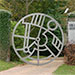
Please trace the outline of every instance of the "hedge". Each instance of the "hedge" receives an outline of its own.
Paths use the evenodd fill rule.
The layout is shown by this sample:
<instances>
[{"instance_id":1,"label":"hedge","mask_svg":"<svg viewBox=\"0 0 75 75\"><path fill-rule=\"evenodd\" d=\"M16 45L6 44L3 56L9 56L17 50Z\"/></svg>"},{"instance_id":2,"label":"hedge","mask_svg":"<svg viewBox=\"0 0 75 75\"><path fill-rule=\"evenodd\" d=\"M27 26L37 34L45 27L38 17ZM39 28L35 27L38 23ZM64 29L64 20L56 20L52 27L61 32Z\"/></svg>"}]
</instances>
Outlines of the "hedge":
<instances>
[{"instance_id":1,"label":"hedge","mask_svg":"<svg viewBox=\"0 0 75 75\"><path fill-rule=\"evenodd\" d=\"M11 38L10 40L11 35L10 37L11 33L11 21L10 23L11 13L9 11L5 10L0 10L0 59L6 60L7 59L7 55L8 51L10 48L10 42Z\"/></svg>"}]
</instances>

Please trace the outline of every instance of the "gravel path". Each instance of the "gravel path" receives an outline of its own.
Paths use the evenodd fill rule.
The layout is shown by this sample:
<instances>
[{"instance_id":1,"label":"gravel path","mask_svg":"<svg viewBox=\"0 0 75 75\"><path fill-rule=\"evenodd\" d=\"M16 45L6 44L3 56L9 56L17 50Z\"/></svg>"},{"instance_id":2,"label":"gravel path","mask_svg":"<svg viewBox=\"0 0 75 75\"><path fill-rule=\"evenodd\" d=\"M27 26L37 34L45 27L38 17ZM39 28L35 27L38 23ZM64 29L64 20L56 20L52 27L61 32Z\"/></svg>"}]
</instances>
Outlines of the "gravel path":
<instances>
[{"instance_id":1,"label":"gravel path","mask_svg":"<svg viewBox=\"0 0 75 75\"><path fill-rule=\"evenodd\" d=\"M40 66L31 65L27 64L23 66L18 66L8 70L0 72L0 75L53 75L52 72L54 72L59 66L63 64L63 60L54 60L54 61L46 65Z\"/></svg>"}]
</instances>

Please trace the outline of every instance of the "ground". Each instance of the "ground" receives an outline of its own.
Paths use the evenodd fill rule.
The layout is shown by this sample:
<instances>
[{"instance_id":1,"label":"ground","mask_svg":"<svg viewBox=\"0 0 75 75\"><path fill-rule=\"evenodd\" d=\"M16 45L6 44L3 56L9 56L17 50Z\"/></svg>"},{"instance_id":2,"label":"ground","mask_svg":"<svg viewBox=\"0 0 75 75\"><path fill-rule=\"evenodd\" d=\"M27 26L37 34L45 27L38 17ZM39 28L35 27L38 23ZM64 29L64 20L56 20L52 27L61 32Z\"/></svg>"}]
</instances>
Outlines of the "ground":
<instances>
[{"instance_id":1,"label":"ground","mask_svg":"<svg viewBox=\"0 0 75 75\"><path fill-rule=\"evenodd\" d=\"M24 63L22 62L14 62L16 61L12 62L8 62L2 61L0 59L0 71L6 70L16 66L22 64Z\"/></svg>"},{"instance_id":2,"label":"ground","mask_svg":"<svg viewBox=\"0 0 75 75\"><path fill-rule=\"evenodd\" d=\"M12 62L8 63L3 61L0 61L0 72L1 70L0 75L75 75L75 66L68 65L64 64L63 59L57 59L52 62L46 65L41 66L37 66L26 64L25 64L22 62ZM15 68L12 68L13 67ZM4 70L6 71L3 71Z\"/></svg>"},{"instance_id":3,"label":"ground","mask_svg":"<svg viewBox=\"0 0 75 75\"><path fill-rule=\"evenodd\" d=\"M19 66L12 68L11 69L0 72L0 75L52 75L52 74L59 66L63 64L63 60L56 59L58 60L55 60L52 62L46 65L40 66L31 65L27 64L22 66Z\"/></svg>"},{"instance_id":4,"label":"ground","mask_svg":"<svg viewBox=\"0 0 75 75\"><path fill-rule=\"evenodd\" d=\"M60 66L54 73L54 75L75 75L75 66L73 66L64 64Z\"/></svg>"}]
</instances>

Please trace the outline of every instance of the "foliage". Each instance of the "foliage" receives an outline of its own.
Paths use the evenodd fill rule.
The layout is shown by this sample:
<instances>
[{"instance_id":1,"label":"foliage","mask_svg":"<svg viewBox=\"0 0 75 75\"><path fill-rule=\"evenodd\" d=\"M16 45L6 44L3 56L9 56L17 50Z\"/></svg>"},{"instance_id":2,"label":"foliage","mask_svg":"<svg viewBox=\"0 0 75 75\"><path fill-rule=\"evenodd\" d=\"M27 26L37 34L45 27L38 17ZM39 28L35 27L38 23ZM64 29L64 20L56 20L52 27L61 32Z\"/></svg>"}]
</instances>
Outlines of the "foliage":
<instances>
[{"instance_id":1,"label":"foliage","mask_svg":"<svg viewBox=\"0 0 75 75\"><path fill-rule=\"evenodd\" d=\"M12 46L10 48L10 55L11 53L10 60L13 61L20 61L20 60L16 54Z\"/></svg>"},{"instance_id":2,"label":"foliage","mask_svg":"<svg viewBox=\"0 0 75 75\"><path fill-rule=\"evenodd\" d=\"M75 73L75 66L73 66L64 64L60 66L54 73L54 75L74 75Z\"/></svg>"},{"instance_id":3,"label":"foliage","mask_svg":"<svg viewBox=\"0 0 75 75\"><path fill-rule=\"evenodd\" d=\"M1 8L2 8L6 9L12 12L13 15L12 20L15 20L10 23L12 23L11 32L16 24L16 21L20 20L22 17L26 15L26 10L27 6L28 6L28 9L29 9L28 11L29 15L30 13L34 13L38 12L47 14L53 17L54 18L62 25L64 32L67 32L65 31L66 27L65 28L66 23L65 19L66 19L65 15L63 14L65 9L66 9L66 5L67 1L63 0L33 0L33 2L31 3L30 2L30 0L3 0L0 2L1 6L0 4ZM15 32L18 34L19 34L19 31L22 35L24 32L24 30L21 30L24 28L20 28L19 26L18 31ZM21 44L22 39L21 42L18 38L15 43L18 43L18 46L19 48L19 44ZM36 35L36 31L38 30L35 29L32 31L32 35ZM60 35L60 32L58 31L56 31L55 34L59 34L57 35L61 38L59 35ZM30 5L29 6L27 5L26 6L26 1L28 1L28 4L30 3ZM44 40L45 39L42 39L42 43ZM12 55L10 56L15 56L16 55ZM14 54L13 51L12 53ZM34 32L35 30L35 34ZM11 57L13 58L15 57ZM49 35L48 36L49 38ZM49 42L50 44L50 41Z\"/></svg>"},{"instance_id":4,"label":"foliage","mask_svg":"<svg viewBox=\"0 0 75 75\"><path fill-rule=\"evenodd\" d=\"M23 35L25 30L24 29L24 24L22 27L22 24L20 24L17 29L16 34L18 35ZM11 21L11 31L12 33L15 26L17 23L17 21ZM21 34L19 34L19 33L20 33Z\"/></svg>"},{"instance_id":5,"label":"foliage","mask_svg":"<svg viewBox=\"0 0 75 75\"><path fill-rule=\"evenodd\" d=\"M24 15L25 17L26 7L25 1L27 0L3 0L2 3L2 7L3 5L4 9L11 11L13 15L12 19L17 21L18 20L22 18Z\"/></svg>"},{"instance_id":6,"label":"foliage","mask_svg":"<svg viewBox=\"0 0 75 75\"><path fill-rule=\"evenodd\" d=\"M3 55L6 53L6 51L8 51L10 47L10 39L11 41L10 37L11 33L11 28L10 23L11 13L5 10L0 10L0 55L1 55L3 56L0 56L0 58L4 58L2 57L7 55ZM4 54L1 54L3 53L4 51Z\"/></svg>"},{"instance_id":7,"label":"foliage","mask_svg":"<svg viewBox=\"0 0 75 75\"><path fill-rule=\"evenodd\" d=\"M75 11L75 6L74 8L75 4L75 0L67 0L67 5L65 5L69 8L69 12L71 12Z\"/></svg>"},{"instance_id":8,"label":"foliage","mask_svg":"<svg viewBox=\"0 0 75 75\"><path fill-rule=\"evenodd\" d=\"M68 18L75 18L75 11L71 12L68 16Z\"/></svg>"},{"instance_id":9,"label":"foliage","mask_svg":"<svg viewBox=\"0 0 75 75\"><path fill-rule=\"evenodd\" d=\"M63 28L67 28L65 27L67 23L66 20L67 17L63 14L65 10L67 7L67 2L69 1L63 0L43 0L39 1L41 0L36 1L38 0L33 0L33 1L30 5L30 0L3 0L3 2L4 8L11 11L13 15L12 19L16 21L20 20L20 19L26 15L28 15L26 14L27 10L26 11L27 5L28 7L28 14L32 13L37 13L38 12L47 14L53 17L61 24ZM26 6L26 1L28 1L28 5L27 4Z\"/></svg>"},{"instance_id":10,"label":"foliage","mask_svg":"<svg viewBox=\"0 0 75 75\"><path fill-rule=\"evenodd\" d=\"M68 16L68 18L75 18L75 14L70 14L72 15Z\"/></svg>"},{"instance_id":11,"label":"foliage","mask_svg":"<svg viewBox=\"0 0 75 75\"><path fill-rule=\"evenodd\" d=\"M66 3L68 3L64 0L40 0L36 1L38 0L33 0L33 1L29 6L30 0L27 0L28 2L28 6L29 4L28 9L29 7L28 13L31 14L29 13L39 12L47 14L51 14L55 16L56 14L57 16L57 13L61 14L61 16L66 8ZM26 0L4 0L2 2L3 7L8 10L10 10L13 14L13 18L14 20L18 20L24 16L26 15L26 9L27 5L26 4ZM15 5L16 5L16 6L15 7Z\"/></svg>"},{"instance_id":12,"label":"foliage","mask_svg":"<svg viewBox=\"0 0 75 75\"><path fill-rule=\"evenodd\" d=\"M9 60L13 61L17 61L16 60L20 61L18 57L14 51L13 47L11 46L10 50L11 48L11 59ZM19 27L18 25L18 27L15 34L19 35L23 35L25 31L24 29L24 25L23 27L21 23ZM20 39L16 39L15 42L16 45L17 43L17 48L19 48L21 44L22 47L22 40ZM16 21L11 21L11 31L12 33L15 26L17 23ZM23 55L22 51L20 54L23 56Z\"/></svg>"},{"instance_id":13,"label":"foliage","mask_svg":"<svg viewBox=\"0 0 75 75\"><path fill-rule=\"evenodd\" d=\"M2 0L0 0L0 9L4 9Z\"/></svg>"}]
</instances>

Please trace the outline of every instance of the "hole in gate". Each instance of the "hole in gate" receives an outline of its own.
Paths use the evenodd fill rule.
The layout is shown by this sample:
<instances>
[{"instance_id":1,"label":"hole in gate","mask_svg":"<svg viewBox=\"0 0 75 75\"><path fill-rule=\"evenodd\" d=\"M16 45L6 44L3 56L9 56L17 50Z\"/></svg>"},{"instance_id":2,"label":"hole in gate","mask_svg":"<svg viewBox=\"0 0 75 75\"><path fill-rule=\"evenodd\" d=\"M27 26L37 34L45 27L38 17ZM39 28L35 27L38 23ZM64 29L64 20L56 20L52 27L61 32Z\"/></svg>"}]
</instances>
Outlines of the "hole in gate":
<instances>
[{"instance_id":1,"label":"hole in gate","mask_svg":"<svg viewBox=\"0 0 75 75\"><path fill-rule=\"evenodd\" d=\"M56 45L57 47L59 44L59 40Z\"/></svg>"},{"instance_id":2,"label":"hole in gate","mask_svg":"<svg viewBox=\"0 0 75 75\"><path fill-rule=\"evenodd\" d=\"M60 43L59 49L61 49L62 45Z\"/></svg>"},{"instance_id":3,"label":"hole in gate","mask_svg":"<svg viewBox=\"0 0 75 75\"><path fill-rule=\"evenodd\" d=\"M31 57L33 58L37 58L37 50L35 50Z\"/></svg>"},{"instance_id":4,"label":"hole in gate","mask_svg":"<svg viewBox=\"0 0 75 75\"><path fill-rule=\"evenodd\" d=\"M45 20L43 26L44 28L48 29L47 24L51 19L50 18L45 16Z\"/></svg>"},{"instance_id":5,"label":"hole in gate","mask_svg":"<svg viewBox=\"0 0 75 75\"><path fill-rule=\"evenodd\" d=\"M18 53L22 58L27 56L29 54L22 52L24 51L18 51Z\"/></svg>"},{"instance_id":6,"label":"hole in gate","mask_svg":"<svg viewBox=\"0 0 75 75\"><path fill-rule=\"evenodd\" d=\"M46 42L47 41L44 33L45 31L46 30L42 29L40 35L40 40L39 44L42 45L44 45Z\"/></svg>"},{"instance_id":7,"label":"hole in gate","mask_svg":"<svg viewBox=\"0 0 75 75\"><path fill-rule=\"evenodd\" d=\"M41 40L39 39L41 38L37 38L37 41Z\"/></svg>"},{"instance_id":8,"label":"hole in gate","mask_svg":"<svg viewBox=\"0 0 75 75\"><path fill-rule=\"evenodd\" d=\"M26 25L22 24L22 21L17 27L14 34L17 35L24 36L25 30L25 26Z\"/></svg>"},{"instance_id":9,"label":"hole in gate","mask_svg":"<svg viewBox=\"0 0 75 75\"><path fill-rule=\"evenodd\" d=\"M32 17L33 16L30 16L26 18L25 17L24 22L29 23L31 23Z\"/></svg>"},{"instance_id":10,"label":"hole in gate","mask_svg":"<svg viewBox=\"0 0 75 75\"><path fill-rule=\"evenodd\" d=\"M21 48L23 48L24 40L24 38L14 37L14 41L15 47L16 49Z\"/></svg>"},{"instance_id":11,"label":"hole in gate","mask_svg":"<svg viewBox=\"0 0 75 75\"><path fill-rule=\"evenodd\" d=\"M41 39L37 37L36 39L36 43L38 43L40 40Z\"/></svg>"},{"instance_id":12,"label":"hole in gate","mask_svg":"<svg viewBox=\"0 0 75 75\"><path fill-rule=\"evenodd\" d=\"M56 39L55 37L54 43L55 45Z\"/></svg>"},{"instance_id":13,"label":"hole in gate","mask_svg":"<svg viewBox=\"0 0 75 75\"><path fill-rule=\"evenodd\" d=\"M28 48L25 48L25 51L28 51Z\"/></svg>"},{"instance_id":14,"label":"hole in gate","mask_svg":"<svg viewBox=\"0 0 75 75\"><path fill-rule=\"evenodd\" d=\"M61 42L63 38L62 39L62 34L60 28L58 28L54 31L51 32L55 34L53 35L56 35Z\"/></svg>"},{"instance_id":15,"label":"hole in gate","mask_svg":"<svg viewBox=\"0 0 75 75\"><path fill-rule=\"evenodd\" d=\"M30 33L30 37L38 38L37 37L38 33L40 29L39 27L35 26L32 25L31 28Z\"/></svg>"},{"instance_id":16,"label":"hole in gate","mask_svg":"<svg viewBox=\"0 0 75 75\"><path fill-rule=\"evenodd\" d=\"M52 43L53 39L53 37L50 33L46 33L47 37L48 37L48 41L47 46L55 56L56 55L58 54L58 50L54 47ZM55 38L54 45L56 41L56 40Z\"/></svg>"},{"instance_id":17,"label":"hole in gate","mask_svg":"<svg viewBox=\"0 0 75 75\"><path fill-rule=\"evenodd\" d=\"M53 30L56 26L56 23L53 21L49 23L49 27L52 29L53 27Z\"/></svg>"},{"instance_id":18,"label":"hole in gate","mask_svg":"<svg viewBox=\"0 0 75 75\"><path fill-rule=\"evenodd\" d=\"M47 50L43 51L43 48L41 52L40 50L40 56L42 56L42 58L47 57L52 54L46 49Z\"/></svg>"}]
</instances>

